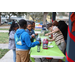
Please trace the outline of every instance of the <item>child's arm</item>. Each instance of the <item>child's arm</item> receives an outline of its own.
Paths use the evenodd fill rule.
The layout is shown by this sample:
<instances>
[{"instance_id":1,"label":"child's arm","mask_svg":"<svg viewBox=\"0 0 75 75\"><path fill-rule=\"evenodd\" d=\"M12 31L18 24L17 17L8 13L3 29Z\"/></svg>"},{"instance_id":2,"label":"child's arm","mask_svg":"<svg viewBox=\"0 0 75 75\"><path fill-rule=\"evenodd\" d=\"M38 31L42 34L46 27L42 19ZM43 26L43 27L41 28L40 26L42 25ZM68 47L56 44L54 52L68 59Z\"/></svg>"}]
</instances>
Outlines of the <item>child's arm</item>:
<instances>
[{"instance_id":1,"label":"child's arm","mask_svg":"<svg viewBox=\"0 0 75 75\"><path fill-rule=\"evenodd\" d=\"M9 39L14 39L14 35L15 35L13 31L11 31L9 35Z\"/></svg>"},{"instance_id":2,"label":"child's arm","mask_svg":"<svg viewBox=\"0 0 75 75\"><path fill-rule=\"evenodd\" d=\"M35 33L36 37L38 34L39 33Z\"/></svg>"},{"instance_id":3,"label":"child's arm","mask_svg":"<svg viewBox=\"0 0 75 75\"><path fill-rule=\"evenodd\" d=\"M56 29L49 33L45 34L45 36L47 36L60 30L57 28Z\"/></svg>"},{"instance_id":4,"label":"child's arm","mask_svg":"<svg viewBox=\"0 0 75 75\"><path fill-rule=\"evenodd\" d=\"M32 30L33 34L35 34L36 37L38 34L37 32L36 34L34 30Z\"/></svg>"},{"instance_id":5,"label":"child's arm","mask_svg":"<svg viewBox=\"0 0 75 75\"><path fill-rule=\"evenodd\" d=\"M40 44L40 42L38 41L32 43L30 39L30 37L27 33L27 35L25 35L25 42L28 47L33 47Z\"/></svg>"}]
</instances>

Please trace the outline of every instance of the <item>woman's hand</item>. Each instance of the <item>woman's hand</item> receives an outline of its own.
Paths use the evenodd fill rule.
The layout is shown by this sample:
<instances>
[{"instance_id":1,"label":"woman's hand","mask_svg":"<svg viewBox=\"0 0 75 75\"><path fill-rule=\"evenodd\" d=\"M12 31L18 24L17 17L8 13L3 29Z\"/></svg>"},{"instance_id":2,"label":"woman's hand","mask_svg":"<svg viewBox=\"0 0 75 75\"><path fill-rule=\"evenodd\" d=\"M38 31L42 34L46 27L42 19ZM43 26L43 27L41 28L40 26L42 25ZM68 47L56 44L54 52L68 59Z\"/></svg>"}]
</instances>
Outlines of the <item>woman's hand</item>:
<instances>
[{"instance_id":1,"label":"woman's hand","mask_svg":"<svg viewBox=\"0 0 75 75\"><path fill-rule=\"evenodd\" d=\"M44 35L47 36L48 36L48 32L47 34Z\"/></svg>"}]
</instances>

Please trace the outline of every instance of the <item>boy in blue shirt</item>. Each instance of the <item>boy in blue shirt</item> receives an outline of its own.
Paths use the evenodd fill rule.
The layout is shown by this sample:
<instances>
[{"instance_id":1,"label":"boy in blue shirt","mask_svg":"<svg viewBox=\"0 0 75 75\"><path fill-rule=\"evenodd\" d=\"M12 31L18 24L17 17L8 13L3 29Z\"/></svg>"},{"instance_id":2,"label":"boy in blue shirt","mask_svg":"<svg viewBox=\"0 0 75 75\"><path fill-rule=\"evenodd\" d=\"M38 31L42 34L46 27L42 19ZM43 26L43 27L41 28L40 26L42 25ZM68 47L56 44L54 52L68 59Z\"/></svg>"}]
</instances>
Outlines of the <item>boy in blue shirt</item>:
<instances>
[{"instance_id":1,"label":"boy in blue shirt","mask_svg":"<svg viewBox=\"0 0 75 75\"><path fill-rule=\"evenodd\" d=\"M29 62L30 60L29 50L30 48L40 44L42 43L40 41L32 42L34 43L31 42L29 34L24 30L27 28L27 21L23 19L22 19L19 21L20 29L17 30L15 34L15 38L16 50L16 62Z\"/></svg>"}]
</instances>

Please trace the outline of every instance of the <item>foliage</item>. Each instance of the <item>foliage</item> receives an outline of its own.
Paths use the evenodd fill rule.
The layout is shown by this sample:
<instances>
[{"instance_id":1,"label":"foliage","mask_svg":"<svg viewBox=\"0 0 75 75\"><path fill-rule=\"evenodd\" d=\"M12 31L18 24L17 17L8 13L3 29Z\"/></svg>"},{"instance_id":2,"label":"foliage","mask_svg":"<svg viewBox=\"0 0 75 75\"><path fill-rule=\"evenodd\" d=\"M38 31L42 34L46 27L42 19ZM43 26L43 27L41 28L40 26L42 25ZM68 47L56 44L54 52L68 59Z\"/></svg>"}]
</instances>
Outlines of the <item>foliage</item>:
<instances>
[{"instance_id":1,"label":"foliage","mask_svg":"<svg viewBox=\"0 0 75 75\"><path fill-rule=\"evenodd\" d=\"M0 49L0 59L10 50L8 49Z\"/></svg>"},{"instance_id":2,"label":"foliage","mask_svg":"<svg viewBox=\"0 0 75 75\"><path fill-rule=\"evenodd\" d=\"M60 16L69 16L69 12L57 12L57 15Z\"/></svg>"},{"instance_id":3,"label":"foliage","mask_svg":"<svg viewBox=\"0 0 75 75\"><path fill-rule=\"evenodd\" d=\"M8 33L5 33L1 32L0 35L0 43L3 43L4 44L9 42L9 38Z\"/></svg>"},{"instance_id":4,"label":"foliage","mask_svg":"<svg viewBox=\"0 0 75 75\"><path fill-rule=\"evenodd\" d=\"M43 15L43 12L27 12L28 15L31 16L32 19L37 21L38 20L42 20L43 18L42 19Z\"/></svg>"}]
</instances>

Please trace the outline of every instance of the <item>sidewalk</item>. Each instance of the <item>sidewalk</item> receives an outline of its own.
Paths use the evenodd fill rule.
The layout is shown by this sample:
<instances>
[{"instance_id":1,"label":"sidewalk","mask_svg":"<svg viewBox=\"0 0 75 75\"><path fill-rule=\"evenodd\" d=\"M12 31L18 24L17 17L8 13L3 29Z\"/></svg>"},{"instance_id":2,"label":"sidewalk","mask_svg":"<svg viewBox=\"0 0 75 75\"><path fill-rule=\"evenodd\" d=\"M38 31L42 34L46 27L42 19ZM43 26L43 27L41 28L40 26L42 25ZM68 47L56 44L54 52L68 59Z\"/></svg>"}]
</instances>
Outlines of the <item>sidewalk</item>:
<instances>
[{"instance_id":1,"label":"sidewalk","mask_svg":"<svg viewBox=\"0 0 75 75\"><path fill-rule=\"evenodd\" d=\"M0 60L0 62L13 62L13 54L12 50L9 50Z\"/></svg>"},{"instance_id":2,"label":"sidewalk","mask_svg":"<svg viewBox=\"0 0 75 75\"><path fill-rule=\"evenodd\" d=\"M13 52L14 51L10 50L0 59L0 62L13 62ZM8 49L8 44L0 44L0 48L3 49Z\"/></svg>"},{"instance_id":3,"label":"sidewalk","mask_svg":"<svg viewBox=\"0 0 75 75\"><path fill-rule=\"evenodd\" d=\"M10 32L7 30L0 30L0 32ZM35 31L35 33L42 33L39 31Z\"/></svg>"},{"instance_id":4,"label":"sidewalk","mask_svg":"<svg viewBox=\"0 0 75 75\"><path fill-rule=\"evenodd\" d=\"M5 33L10 31L6 30L0 30L0 32L5 32Z\"/></svg>"},{"instance_id":5,"label":"sidewalk","mask_svg":"<svg viewBox=\"0 0 75 75\"><path fill-rule=\"evenodd\" d=\"M0 49L8 49L8 44L0 44Z\"/></svg>"}]
</instances>

